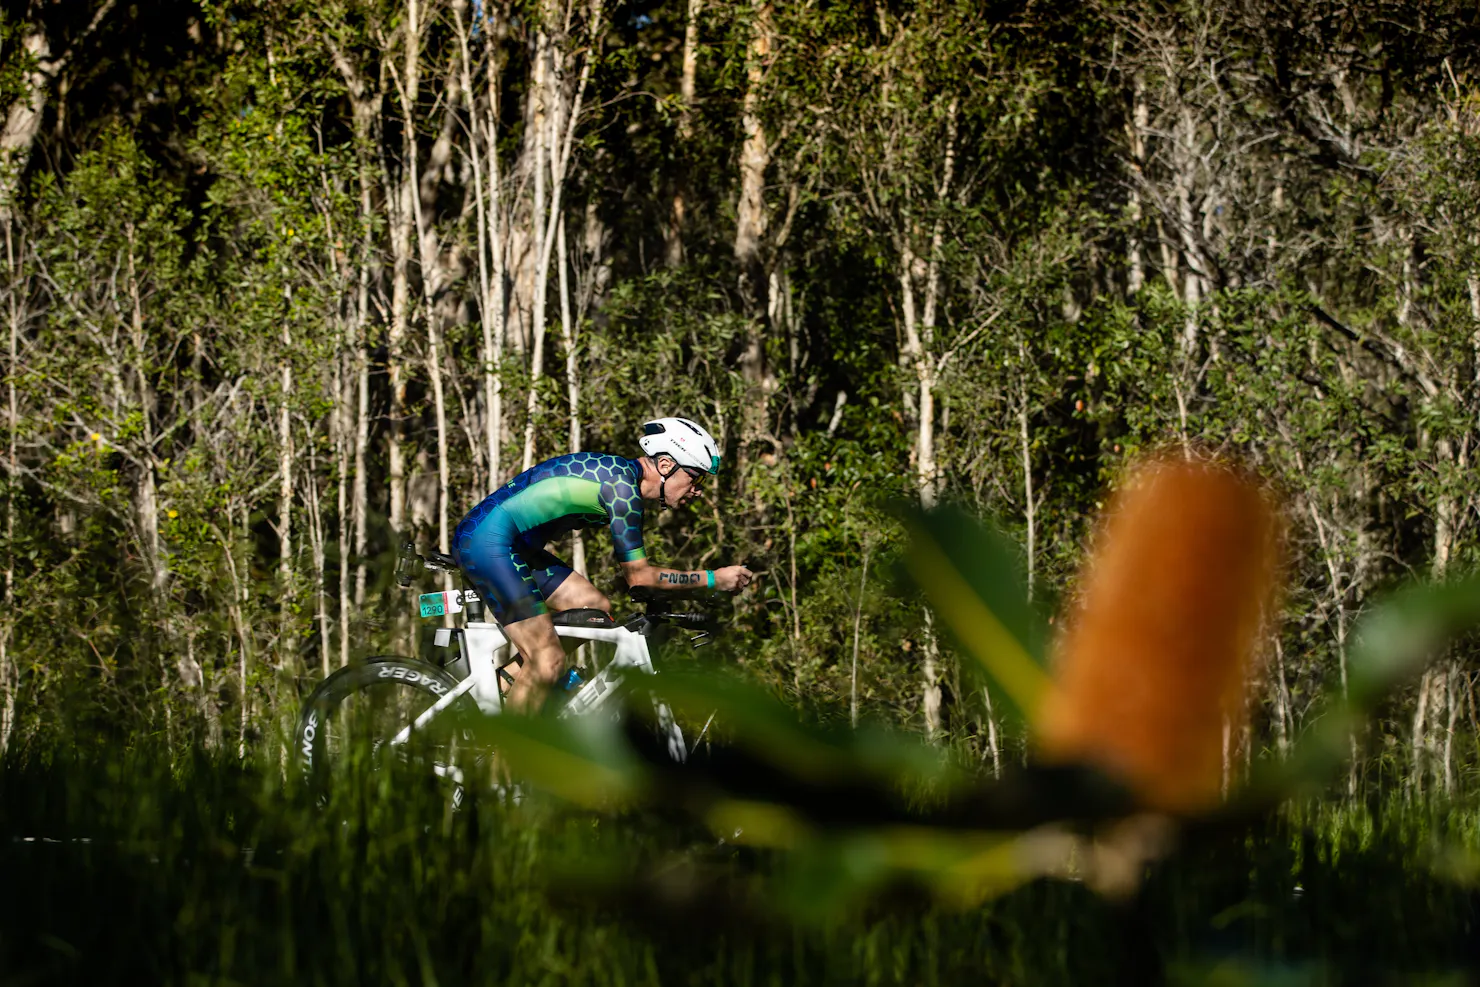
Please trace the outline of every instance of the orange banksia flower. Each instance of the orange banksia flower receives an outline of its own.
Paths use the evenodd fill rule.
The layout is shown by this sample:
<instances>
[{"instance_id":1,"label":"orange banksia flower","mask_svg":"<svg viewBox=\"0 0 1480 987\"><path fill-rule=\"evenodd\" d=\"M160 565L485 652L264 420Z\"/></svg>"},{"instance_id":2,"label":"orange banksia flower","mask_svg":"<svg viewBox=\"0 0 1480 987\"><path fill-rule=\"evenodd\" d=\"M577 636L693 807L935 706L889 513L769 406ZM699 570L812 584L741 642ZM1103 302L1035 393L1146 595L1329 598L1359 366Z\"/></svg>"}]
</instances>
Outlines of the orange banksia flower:
<instances>
[{"instance_id":1,"label":"orange banksia flower","mask_svg":"<svg viewBox=\"0 0 1480 987\"><path fill-rule=\"evenodd\" d=\"M1272 601L1278 555L1275 512L1266 493L1250 480L1216 464L1160 459L1142 465L1110 503L1080 587L1080 605L1059 645L1053 685L1037 723L1040 749L1047 760L1092 763L1127 783L1149 808L1182 813L1207 808L1221 796L1224 719L1237 731L1243 715L1242 693L1257 645L1261 618Z\"/></svg>"}]
</instances>

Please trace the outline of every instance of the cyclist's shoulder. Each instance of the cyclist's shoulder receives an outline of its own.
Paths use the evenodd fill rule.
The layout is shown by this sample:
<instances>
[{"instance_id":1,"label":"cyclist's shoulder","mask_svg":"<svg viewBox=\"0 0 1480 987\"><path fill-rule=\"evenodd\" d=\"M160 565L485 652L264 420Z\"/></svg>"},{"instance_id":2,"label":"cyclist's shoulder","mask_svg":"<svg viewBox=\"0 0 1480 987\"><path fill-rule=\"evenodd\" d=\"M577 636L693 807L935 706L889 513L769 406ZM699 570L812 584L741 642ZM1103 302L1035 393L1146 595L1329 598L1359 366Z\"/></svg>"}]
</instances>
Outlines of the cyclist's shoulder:
<instances>
[{"instance_id":1,"label":"cyclist's shoulder","mask_svg":"<svg viewBox=\"0 0 1480 987\"><path fill-rule=\"evenodd\" d=\"M535 467L531 472L539 474L538 478L555 477L572 477L589 479L603 484L617 482L636 482L639 476L635 462L620 455L591 451L583 451L554 457Z\"/></svg>"}]
</instances>

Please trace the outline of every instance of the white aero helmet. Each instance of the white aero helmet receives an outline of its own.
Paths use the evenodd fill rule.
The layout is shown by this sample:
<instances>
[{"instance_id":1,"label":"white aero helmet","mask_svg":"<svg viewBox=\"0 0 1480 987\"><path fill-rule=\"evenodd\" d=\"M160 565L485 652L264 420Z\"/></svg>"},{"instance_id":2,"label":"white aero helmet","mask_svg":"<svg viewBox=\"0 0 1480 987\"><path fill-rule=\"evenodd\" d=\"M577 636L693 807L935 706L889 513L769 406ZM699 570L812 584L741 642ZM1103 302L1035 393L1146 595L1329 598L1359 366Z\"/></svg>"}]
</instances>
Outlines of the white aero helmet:
<instances>
[{"instance_id":1,"label":"white aero helmet","mask_svg":"<svg viewBox=\"0 0 1480 987\"><path fill-rule=\"evenodd\" d=\"M717 474L721 463L721 456L718 444L709 432L692 420L679 417L667 417L646 422L643 427L644 433L638 441L643 451L649 458L664 454L672 457L680 466L700 469L707 474Z\"/></svg>"}]
</instances>

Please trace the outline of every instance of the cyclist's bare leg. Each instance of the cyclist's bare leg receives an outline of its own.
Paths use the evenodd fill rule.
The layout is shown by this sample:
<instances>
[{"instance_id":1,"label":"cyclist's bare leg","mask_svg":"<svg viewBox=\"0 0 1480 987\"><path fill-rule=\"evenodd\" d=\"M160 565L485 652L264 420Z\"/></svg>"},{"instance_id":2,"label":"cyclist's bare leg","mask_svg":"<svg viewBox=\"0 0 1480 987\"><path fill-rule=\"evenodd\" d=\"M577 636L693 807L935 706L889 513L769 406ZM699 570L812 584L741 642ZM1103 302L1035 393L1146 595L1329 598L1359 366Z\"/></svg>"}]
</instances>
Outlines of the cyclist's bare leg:
<instances>
[{"instance_id":1,"label":"cyclist's bare leg","mask_svg":"<svg viewBox=\"0 0 1480 987\"><path fill-rule=\"evenodd\" d=\"M551 611L585 608L598 609L610 614L612 605L610 600L585 577L572 571L546 599Z\"/></svg>"},{"instance_id":2,"label":"cyclist's bare leg","mask_svg":"<svg viewBox=\"0 0 1480 987\"><path fill-rule=\"evenodd\" d=\"M554 684L565 664L565 655L549 614L539 614L530 618L505 625L503 629L516 650L524 656L524 663L515 676L505 700L506 707L516 712L532 712L538 710L550 686Z\"/></svg>"}]
</instances>

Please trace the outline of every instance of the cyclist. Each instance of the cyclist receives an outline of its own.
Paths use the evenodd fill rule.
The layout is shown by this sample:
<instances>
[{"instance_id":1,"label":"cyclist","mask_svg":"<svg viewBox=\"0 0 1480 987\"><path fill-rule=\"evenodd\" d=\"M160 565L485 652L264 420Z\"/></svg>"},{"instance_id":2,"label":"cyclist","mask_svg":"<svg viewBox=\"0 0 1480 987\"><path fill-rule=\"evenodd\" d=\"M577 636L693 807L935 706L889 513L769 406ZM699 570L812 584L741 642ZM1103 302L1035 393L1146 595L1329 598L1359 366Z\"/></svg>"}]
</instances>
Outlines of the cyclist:
<instances>
[{"instance_id":1,"label":"cyclist","mask_svg":"<svg viewBox=\"0 0 1480 987\"><path fill-rule=\"evenodd\" d=\"M505 700L513 710L536 709L564 667L565 655L547 609L595 608L611 613L608 598L544 547L553 536L577 529L608 526L616 556L629 586L676 590L708 587L732 592L746 588L754 574L741 564L713 570L684 571L655 566L647 560L641 535L645 500L661 510L685 506L702 495L702 482L719 471L721 457L717 443L705 429L687 418L669 417L646 422L639 443L644 455L636 459L586 452L556 456L523 472L479 503L455 528L454 555L525 661Z\"/></svg>"}]
</instances>

